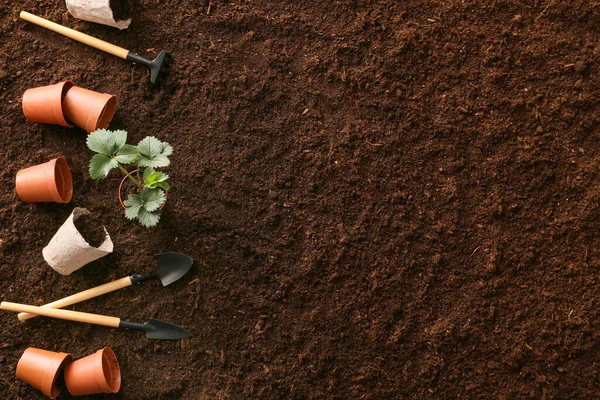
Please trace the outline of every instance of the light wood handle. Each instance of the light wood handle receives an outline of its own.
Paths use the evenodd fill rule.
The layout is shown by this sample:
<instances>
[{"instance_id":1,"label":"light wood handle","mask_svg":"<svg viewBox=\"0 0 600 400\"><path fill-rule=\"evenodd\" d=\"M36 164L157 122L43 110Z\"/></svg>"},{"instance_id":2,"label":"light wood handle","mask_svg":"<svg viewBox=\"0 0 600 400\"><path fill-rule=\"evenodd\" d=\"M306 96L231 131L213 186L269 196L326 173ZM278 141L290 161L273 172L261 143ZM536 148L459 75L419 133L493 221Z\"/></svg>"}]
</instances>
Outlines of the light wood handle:
<instances>
[{"instance_id":1,"label":"light wood handle","mask_svg":"<svg viewBox=\"0 0 600 400\"><path fill-rule=\"evenodd\" d=\"M128 50L101 40L78 31L68 28L32 14L24 11L20 12L20 18L58 33L85 44L98 49L114 55L121 58L126 59L129 52Z\"/></svg>"},{"instance_id":2,"label":"light wood handle","mask_svg":"<svg viewBox=\"0 0 600 400\"><path fill-rule=\"evenodd\" d=\"M20 312L25 312L55 318L87 323L112 327L119 327L120 318L87 313L67 310L40 307L8 302L0 302L0 309L9 311Z\"/></svg>"},{"instance_id":3,"label":"light wood handle","mask_svg":"<svg viewBox=\"0 0 600 400\"><path fill-rule=\"evenodd\" d=\"M72 295L50 303L46 304L40 307L58 309L90 299L132 285L131 277L126 277L80 292ZM20 321L24 321L35 317L35 314L27 313L21 313L17 315Z\"/></svg>"}]
</instances>

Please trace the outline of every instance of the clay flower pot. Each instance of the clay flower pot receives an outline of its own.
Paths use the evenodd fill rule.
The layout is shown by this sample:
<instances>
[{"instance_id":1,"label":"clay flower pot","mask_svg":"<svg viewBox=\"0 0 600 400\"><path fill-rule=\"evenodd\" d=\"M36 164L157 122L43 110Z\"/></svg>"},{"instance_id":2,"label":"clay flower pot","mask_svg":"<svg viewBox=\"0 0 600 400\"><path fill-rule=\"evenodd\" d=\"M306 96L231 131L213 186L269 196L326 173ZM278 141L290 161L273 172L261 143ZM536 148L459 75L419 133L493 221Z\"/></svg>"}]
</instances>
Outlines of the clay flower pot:
<instances>
[{"instance_id":1,"label":"clay flower pot","mask_svg":"<svg viewBox=\"0 0 600 400\"><path fill-rule=\"evenodd\" d=\"M107 128L114 115L116 108L116 97L113 95L100 93L75 86L67 91L63 101L63 106L67 120L84 129L89 133L99 129L103 129Z\"/></svg>"},{"instance_id":2,"label":"clay flower pot","mask_svg":"<svg viewBox=\"0 0 600 400\"><path fill-rule=\"evenodd\" d=\"M46 202L67 203L71 201L73 189L71 173L68 165L66 161L62 156L42 164L37 165L20 170L16 176L16 191L21 200L25 202Z\"/></svg>"},{"instance_id":3,"label":"clay flower pot","mask_svg":"<svg viewBox=\"0 0 600 400\"><path fill-rule=\"evenodd\" d=\"M82 215L91 213L87 209L83 208L75 208L69 217L58 230L48 244L42 251L45 261L55 270L63 275L68 275L87 264L112 252L114 246L108 233L104 227L104 241L97 247L91 246L84 238L75 226L74 221Z\"/></svg>"},{"instance_id":4,"label":"clay flower pot","mask_svg":"<svg viewBox=\"0 0 600 400\"><path fill-rule=\"evenodd\" d=\"M73 126L65 119L65 115L63 107L63 100L69 90L74 84L68 80L57 84L29 89L24 92L22 102L22 108L25 116L28 121L41 123L56 124L64 126Z\"/></svg>"},{"instance_id":5,"label":"clay flower pot","mask_svg":"<svg viewBox=\"0 0 600 400\"><path fill-rule=\"evenodd\" d=\"M16 370L16 376L20 379L39 390L52 399L56 398L61 391L56 384L57 379L66 364L69 364L72 360L72 355L65 353L59 353L30 347L24 352L19 361Z\"/></svg>"},{"instance_id":6,"label":"clay flower pot","mask_svg":"<svg viewBox=\"0 0 600 400\"><path fill-rule=\"evenodd\" d=\"M119 364L115 354L108 346L93 354L75 361L66 366L64 376L66 385L68 390L71 395L76 396L101 393L117 393L121 385L121 377Z\"/></svg>"}]
</instances>

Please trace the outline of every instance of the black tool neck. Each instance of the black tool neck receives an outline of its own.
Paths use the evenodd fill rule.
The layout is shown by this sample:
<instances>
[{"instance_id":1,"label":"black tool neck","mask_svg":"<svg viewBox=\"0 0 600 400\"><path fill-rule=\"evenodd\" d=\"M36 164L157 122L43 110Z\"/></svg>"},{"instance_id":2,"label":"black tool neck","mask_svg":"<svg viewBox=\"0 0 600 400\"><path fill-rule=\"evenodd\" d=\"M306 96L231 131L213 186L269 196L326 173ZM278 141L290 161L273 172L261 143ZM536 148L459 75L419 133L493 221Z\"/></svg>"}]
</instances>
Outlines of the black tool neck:
<instances>
[{"instance_id":1,"label":"black tool neck","mask_svg":"<svg viewBox=\"0 0 600 400\"><path fill-rule=\"evenodd\" d=\"M147 325L144 323L140 323L121 319L119 323L119 328L133 329L138 330L144 330L144 332L147 328Z\"/></svg>"},{"instance_id":2,"label":"black tool neck","mask_svg":"<svg viewBox=\"0 0 600 400\"><path fill-rule=\"evenodd\" d=\"M132 285L139 284L147 279L151 277L152 276L147 276L138 274L136 275L130 276L130 278Z\"/></svg>"},{"instance_id":3,"label":"black tool neck","mask_svg":"<svg viewBox=\"0 0 600 400\"><path fill-rule=\"evenodd\" d=\"M140 64L145 66L150 67L152 63L152 60L150 60L130 51L127 55L126 59L129 61Z\"/></svg>"}]
</instances>

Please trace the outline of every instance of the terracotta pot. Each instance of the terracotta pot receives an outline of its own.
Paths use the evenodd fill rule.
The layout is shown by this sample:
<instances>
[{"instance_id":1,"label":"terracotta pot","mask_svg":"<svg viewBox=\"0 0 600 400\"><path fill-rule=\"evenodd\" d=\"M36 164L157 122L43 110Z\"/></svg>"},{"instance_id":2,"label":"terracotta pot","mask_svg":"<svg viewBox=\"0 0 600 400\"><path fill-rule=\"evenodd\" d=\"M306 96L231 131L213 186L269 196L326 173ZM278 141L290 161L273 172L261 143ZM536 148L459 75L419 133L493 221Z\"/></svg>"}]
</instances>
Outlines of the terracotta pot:
<instances>
[{"instance_id":1,"label":"terracotta pot","mask_svg":"<svg viewBox=\"0 0 600 400\"><path fill-rule=\"evenodd\" d=\"M106 347L93 354L75 361L66 366L64 375L67 388L70 394L74 396L102 393L117 393L121 385L121 379L120 368L115 354L110 348Z\"/></svg>"},{"instance_id":2,"label":"terracotta pot","mask_svg":"<svg viewBox=\"0 0 600 400\"><path fill-rule=\"evenodd\" d=\"M67 203L71 201L73 189L71 173L68 165L66 161L62 156L45 163L26 168L19 171L16 176L16 191L22 201L27 202L46 202Z\"/></svg>"},{"instance_id":3,"label":"terracotta pot","mask_svg":"<svg viewBox=\"0 0 600 400\"><path fill-rule=\"evenodd\" d=\"M129 179L126 175L121 181L118 188L118 198L119 202L123 209L127 209L123 201L122 196L122 191L124 183ZM159 210L163 210L165 206L168 199L168 191L165 191L165 201ZM133 170L135 171L130 172L130 175L134 175L133 174L138 172L138 170Z\"/></svg>"},{"instance_id":4,"label":"terracotta pot","mask_svg":"<svg viewBox=\"0 0 600 400\"><path fill-rule=\"evenodd\" d=\"M22 102L22 108L25 116L28 121L41 123L56 124L64 126L73 126L65 119L65 115L63 107L63 100L69 90L74 84L68 80L57 84L29 89L24 92Z\"/></svg>"},{"instance_id":5,"label":"terracotta pot","mask_svg":"<svg viewBox=\"0 0 600 400\"><path fill-rule=\"evenodd\" d=\"M56 398L62 390L57 386L56 381L65 365L69 364L72 360L72 356L67 353L60 353L34 348L28 348L21 357L17 365L16 372L16 376L20 379L39 390L52 399Z\"/></svg>"},{"instance_id":6,"label":"terracotta pot","mask_svg":"<svg viewBox=\"0 0 600 400\"><path fill-rule=\"evenodd\" d=\"M98 129L103 129L107 128L114 115L116 108L116 97L113 95L100 93L75 86L66 92L63 102L63 106L67 120L75 124L90 133Z\"/></svg>"}]
</instances>

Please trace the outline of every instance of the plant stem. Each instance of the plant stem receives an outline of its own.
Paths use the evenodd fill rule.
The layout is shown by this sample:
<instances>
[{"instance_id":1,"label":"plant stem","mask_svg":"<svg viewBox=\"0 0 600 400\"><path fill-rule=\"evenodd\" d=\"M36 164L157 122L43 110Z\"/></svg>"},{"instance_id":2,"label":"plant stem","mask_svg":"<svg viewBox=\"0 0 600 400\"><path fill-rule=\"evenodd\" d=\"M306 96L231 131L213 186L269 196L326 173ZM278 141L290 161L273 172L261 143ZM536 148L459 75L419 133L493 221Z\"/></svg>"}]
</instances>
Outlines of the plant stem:
<instances>
[{"instance_id":1,"label":"plant stem","mask_svg":"<svg viewBox=\"0 0 600 400\"><path fill-rule=\"evenodd\" d=\"M124 168L120 165L117 167L128 177L141 189L143 189L144 186L138 181Z\"/></svg>"}]
</instances>

